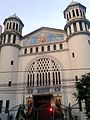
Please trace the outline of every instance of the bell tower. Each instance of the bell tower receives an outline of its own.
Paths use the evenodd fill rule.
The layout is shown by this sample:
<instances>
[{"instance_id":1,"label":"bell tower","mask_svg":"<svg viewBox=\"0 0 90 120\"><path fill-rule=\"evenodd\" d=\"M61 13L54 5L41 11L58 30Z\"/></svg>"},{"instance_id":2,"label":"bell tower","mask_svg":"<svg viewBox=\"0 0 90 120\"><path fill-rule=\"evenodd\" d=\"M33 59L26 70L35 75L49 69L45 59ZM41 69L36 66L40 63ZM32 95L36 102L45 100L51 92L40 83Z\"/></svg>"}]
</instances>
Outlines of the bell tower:
<instances>
[{"instance_id":1,"label":"bell tower","mask_svg":"<svg viewBox=\"0 0 90 120\"><path fill-rule=\"evenodd\" d=\"M66 31L68 36L73 35L79 32L84 32L82 31L87 32L88 32L90 27L90 23L86 18L86 7L81 4L76 2L76 1L73 0L67 8L65 9L64 14L64 18L65 18L67 22L65 26L65 31Z\"/></svg>"},{"instance_id":2,"label":"bell tower","mask_svg":"<svg viewBox=\"0 0 90 120\"><path fill-rule=\"evenodd\" d=\"M67 34L67 40L69 47L69 52L70 56L71 64L72 69L81 69L81 72L80 70L76 72L75 72L74 76L79 75L81 76L84 72L85 75L86 72L90 72L87 68L89 67L90 69L90 53L89 55L90 47L89 41L90 39L90 34L89 30L90 28L90 24L89 20L86 19L86 7L79 3L74 0L72 0L72 1L64 11L64 17L66 20L66 24L64 28ZM83 70L84 69L86 70Z\"/></svg>"},{"instance_id":3,"label":"bell tower","mask_svg":"<svg viewBox=\"0 0 90 120\"><path fill-rule=\"evenodd\" d=\"M19 17L17 17L14 13L14 15L9 17L5 19L3 25L4 23L4 31L5 32L1 33L1 42L0 46L1 50L1 54L0 58L1 57L0 61L1 59L0 69L1 73L2 71L6 71L9 72L13 70L13 71L18 70L18 66L19 62L18 64L19 60L18 62L19 58L18 57L20 49L20 43L22 35L22 29L24 25L23 24ZM7 74L6 77L2 75L3 80L4 79L7 79L7 82L12 81L12 82L16 82L15 80L13 81L11 80L11 76L9 73L7 77Z\"/></svg>"},{"instance_id":4,"label":"bell tower","mask_svg":"<svg viewBox=\"0 0 90 120\"><path fill-rule=\"evenodd\" d=\"M20 45L21 40L22 36L22 29L24 25L20 19L21 18L17 17L14 13L14 15L9 17L5 19L3 25L4 23L4 31L5 32L1 33L1 37L0 52L0 73L1 71L0 78L0 82L6 85L7 89L9 89L9 92L7 92L11 95L8 96L8 94L4 94L6 95L2 97L4 98L0 98L0 99L4 99L6 102L7 98L10 102L10 107L15 106L16 100L16 95L11 93L9 93L11 88L13 89L12 86L13 83L17 83L18 77L18 72L14 72L14 71L18 71L19 61L19 54L21 46Z\"/></svg>"},{"instance_id":5,"label":"bell tower","mask_svg":"<svg viewBox=\"0 0 90 120\"><path fill-rule=\"evenodd\" d=\"M4 45L8 44L9 45L10 44L15 46L15 45L19 46L20 40L20 39L22 36L22 29L24 25L23 24L19 17L16 16L16 14L13 15L5 19L3 25L4 23L4 32L2 34L2 45Z\"/></svg>"}]
</instances>

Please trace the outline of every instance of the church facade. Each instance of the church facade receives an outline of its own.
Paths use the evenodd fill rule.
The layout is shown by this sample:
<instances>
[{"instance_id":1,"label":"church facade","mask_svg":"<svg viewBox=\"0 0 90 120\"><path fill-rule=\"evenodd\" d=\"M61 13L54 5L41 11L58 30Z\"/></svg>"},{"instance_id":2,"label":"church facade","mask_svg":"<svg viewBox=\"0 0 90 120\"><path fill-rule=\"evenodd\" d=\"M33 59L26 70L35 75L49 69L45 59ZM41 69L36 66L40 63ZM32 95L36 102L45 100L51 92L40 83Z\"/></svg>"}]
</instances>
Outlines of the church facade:
<instances>
[{"instance_id":1,"label":"church facade","mask_svg":"<svg viewBox=\"0 0 90 120\"><path fill-rule=\"evenodd\" d=\"M67 7L64 11L64 17L66 20L66 24L64 30L46 27L42 27L22 37L22 29L24 25L20 18L15 15L9 17L4 20L4 32L1 31L2 27L0 25L0 107L1 105L0 112L0 116L1 120L7 119L8 110L15 118L15 114L18 111L12 112L12 109L17 108L21 104L27 104L27 100L31 100L34 105L37 109L45 104L45 101L49 101L54 108L55 104L54 101L60 101L62 107L68 107L69 104L73 105L77 103L76 98L72 95L75 91L75 86L76 78L80 78L82 74L90 72L90 52L89 54L90 48L90 34L89 30L90 26L90 22L86 18L85 13L86 15L86 7L81 4L77 2L73 1ZM73 109L72 112L73 116L77 116L77 120L85 120L84 109L79 115L79 109ZM68 116L65 112L63 117L68 120Z\"/></svg>"}]
</instances>

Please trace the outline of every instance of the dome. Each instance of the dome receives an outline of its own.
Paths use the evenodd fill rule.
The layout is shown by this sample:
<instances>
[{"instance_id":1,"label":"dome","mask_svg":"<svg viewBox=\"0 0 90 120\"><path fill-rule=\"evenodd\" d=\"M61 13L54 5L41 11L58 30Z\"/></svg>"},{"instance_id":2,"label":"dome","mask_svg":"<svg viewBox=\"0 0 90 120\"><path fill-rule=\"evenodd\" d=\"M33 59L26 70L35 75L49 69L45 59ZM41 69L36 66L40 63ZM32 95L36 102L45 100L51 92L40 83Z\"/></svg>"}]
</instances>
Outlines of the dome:
<instances>
[{"instance_id":1,"label":"dome","mask_svg":"<svg viewBox=\"0 0 90 120\"><path fill-rule=\"evenodd\" d=\"M6 21L9 20L15 19L15 20L19 21L22 25L23 27L24 25L20 18L15 14L13 15L12 15L5 19L3 24L5 25Z\"/></svg>"},{"instance_id":2,"label":"dome","mask_svg":"<svg viewBox=\"0 0 90 120\"><path fill-rule=\"evenodd\" d=\"M70 2L70 3L64 11L64 18L66 18L65 12L66 13L72 6L75 7L73 6L78 6L78 8L80 8L84 10L86 13L86 7L79 3L74 0L71 1L73 2Z\"/></svg>"},{"instance_id":3,"label":"dome","mask_svg":"<svg viewBox=\"0 0 90 120\"><path fill-rule=\"evenodd\" d=\"M8 18L12 18L20 20L20 18L15 14L13 15L8 17Z\"/></svg>"}]
</instances>

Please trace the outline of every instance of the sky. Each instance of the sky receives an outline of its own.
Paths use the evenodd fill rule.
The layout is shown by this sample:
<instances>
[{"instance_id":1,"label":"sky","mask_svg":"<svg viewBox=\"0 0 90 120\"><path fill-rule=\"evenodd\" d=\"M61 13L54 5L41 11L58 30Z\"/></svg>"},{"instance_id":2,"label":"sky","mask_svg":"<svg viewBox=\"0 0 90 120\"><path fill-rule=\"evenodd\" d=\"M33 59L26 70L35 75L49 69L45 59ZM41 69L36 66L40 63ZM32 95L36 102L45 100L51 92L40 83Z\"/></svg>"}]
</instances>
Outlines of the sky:
<instances>
[{"instance_id":1,"label":"sky","mask_svg":"<svg viewBox=\"0 0 90 120\"><path fill-rule=\"evenodd\" d=\"M60 29L64 29L65 23L66 25L66 20L64 19L63 12L68 5L69 5L72 0L0 0L0 23L3 27L3 23L5 19L6 18L7 18L12 15L16 14L22 21L24 24L23 32L22 35L25 35L41 27L47 27ZM90 0L78 0L76 1L82 4L87 7L87 11L86 16L89 21L90 19ZM75 1L77 0L73 0Z\"/></svg>"}]
</instances>

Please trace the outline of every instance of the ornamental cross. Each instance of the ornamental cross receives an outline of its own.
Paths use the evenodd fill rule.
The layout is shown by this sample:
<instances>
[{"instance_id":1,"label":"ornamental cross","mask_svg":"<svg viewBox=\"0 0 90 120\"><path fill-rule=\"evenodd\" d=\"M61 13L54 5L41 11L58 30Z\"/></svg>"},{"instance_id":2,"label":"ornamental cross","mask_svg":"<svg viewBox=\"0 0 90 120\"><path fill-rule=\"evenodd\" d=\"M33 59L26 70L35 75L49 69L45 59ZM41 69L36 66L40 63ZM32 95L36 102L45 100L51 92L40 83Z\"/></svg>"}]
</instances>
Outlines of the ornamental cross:
<instances>
[{"instance_id":1,"label":"ornamental cross","mask_svg":"<svg viewBox=\"0 0 90 120\"><path fill-rule=\"evenodd\" d=\"M14 17L15 16L18 14L14 13Z\"/></svg>"}]
</instances>

